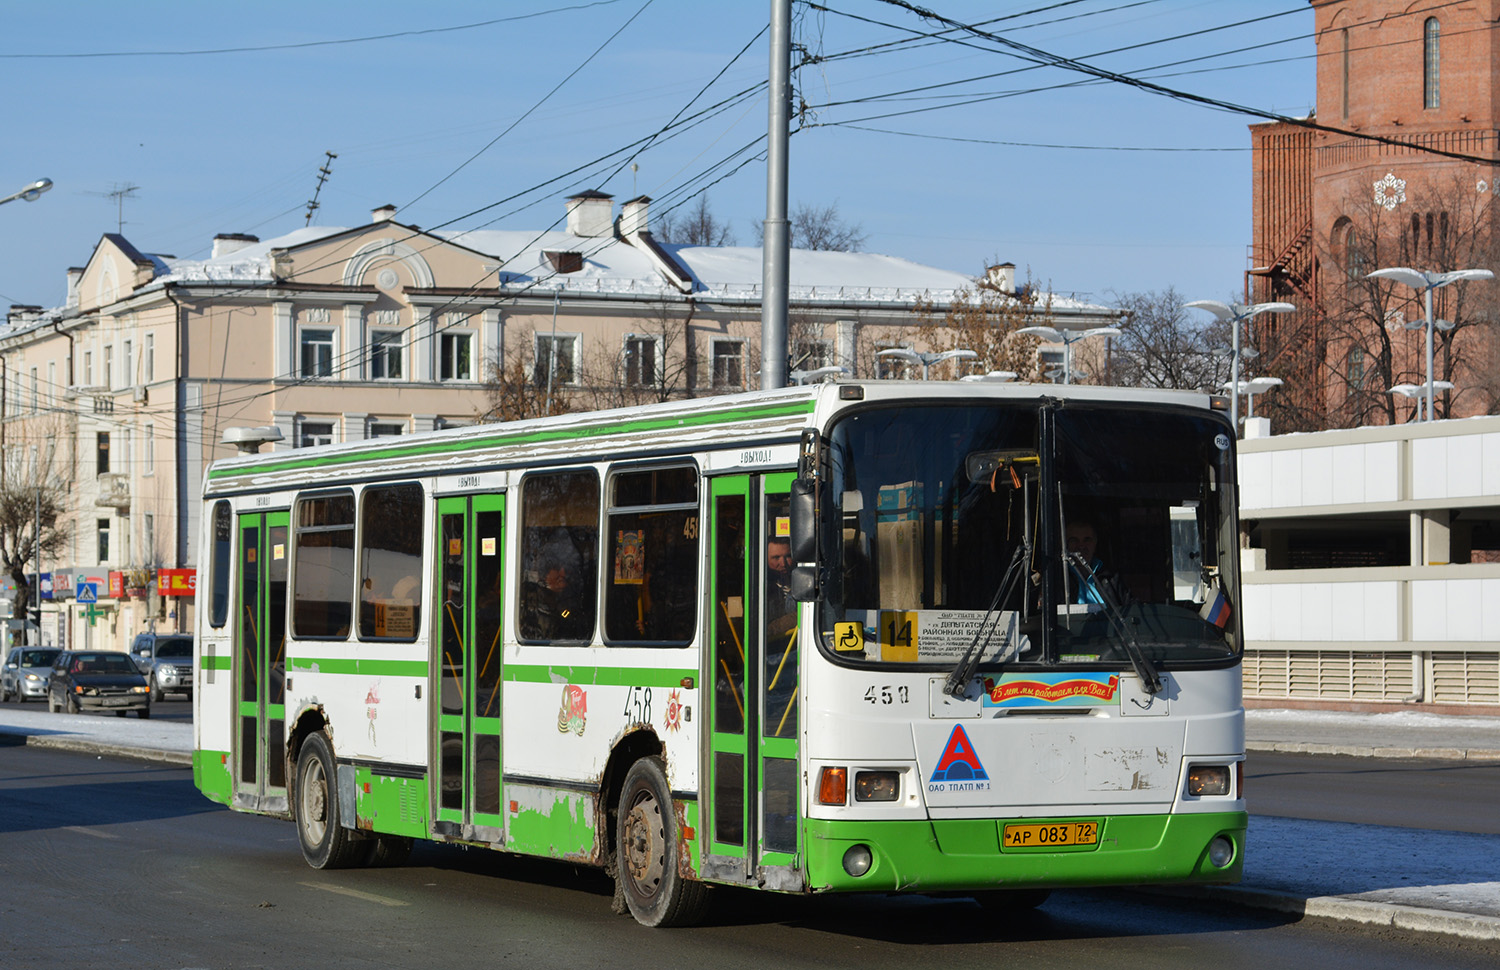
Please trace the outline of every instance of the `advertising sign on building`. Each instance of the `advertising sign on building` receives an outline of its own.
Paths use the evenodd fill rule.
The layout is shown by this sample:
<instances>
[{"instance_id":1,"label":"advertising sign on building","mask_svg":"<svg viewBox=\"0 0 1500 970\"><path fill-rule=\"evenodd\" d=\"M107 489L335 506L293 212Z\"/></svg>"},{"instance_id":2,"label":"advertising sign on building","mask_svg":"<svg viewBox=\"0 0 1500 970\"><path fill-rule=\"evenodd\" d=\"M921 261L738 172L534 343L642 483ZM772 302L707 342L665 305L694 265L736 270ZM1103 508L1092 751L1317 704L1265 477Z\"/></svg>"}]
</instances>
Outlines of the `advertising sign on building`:
<instances>
[{"instance_id":1,"label":"advertising sign on building","mask_svg":"<svg viewBox=\"0 0 1500 970\"><path fill-rule=\"evenodd\" d=\"M115 598L123 598L124 594L124 575L123 571L108 571L108 596Z\"/></svg>"},{"instance_id":2,"label":"advertising sign on building","mask_svg":"<svg viewBox=\"0 0 1500 970\"><path fill-rule=\"evenodd\" d=\"M157 593L162 596L194 596L196 591L196 570L191 568L175 569L168 569L164 568L157 571Z\"/></svg>"}]
</instances>

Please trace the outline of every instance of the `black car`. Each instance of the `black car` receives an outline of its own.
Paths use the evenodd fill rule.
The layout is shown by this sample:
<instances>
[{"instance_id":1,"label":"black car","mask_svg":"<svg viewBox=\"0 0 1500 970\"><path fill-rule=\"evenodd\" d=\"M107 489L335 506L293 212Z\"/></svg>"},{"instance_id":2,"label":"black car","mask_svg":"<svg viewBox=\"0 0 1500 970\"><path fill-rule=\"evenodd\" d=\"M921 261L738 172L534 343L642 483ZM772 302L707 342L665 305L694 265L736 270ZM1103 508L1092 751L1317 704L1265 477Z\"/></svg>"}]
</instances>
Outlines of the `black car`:
<instances>
[{"instance_id":1,"label":"black car","mask_svg":"<svg viewBox=\"0 0 1500 970\"><path fill-rule=\"evenodd\" d=\"M47 699L49 711L78 713L82 710L113 711L121 716L133 709L141 719L150 718L150 695L146 680L128 654L115 651L64 651L57 659L52 669Z\"/></svg>"}]
</instances>

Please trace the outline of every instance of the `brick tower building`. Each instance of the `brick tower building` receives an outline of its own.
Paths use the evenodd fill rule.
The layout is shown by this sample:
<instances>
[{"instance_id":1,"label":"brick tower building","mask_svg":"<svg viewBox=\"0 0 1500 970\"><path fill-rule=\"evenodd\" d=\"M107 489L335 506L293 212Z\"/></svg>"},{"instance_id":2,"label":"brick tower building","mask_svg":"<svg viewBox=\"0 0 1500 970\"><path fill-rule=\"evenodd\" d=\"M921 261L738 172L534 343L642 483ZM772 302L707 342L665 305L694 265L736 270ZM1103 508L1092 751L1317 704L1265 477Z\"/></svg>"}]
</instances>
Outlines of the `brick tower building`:
<instances>
[{"instance_id":1,"label":"brick tower building","mask_svg":"<svg viewBox=\"0 0 1500 970\"><path fill-rule=\"evenodd\" d=\"M1316 129L1280 122L1253 125L1253 242L1245 291L1250 301L1286 300L1302 308L1295 314L1257 317L1254 338L1263 355L1252 364L1256 372L1284 378L1284 387L1262 400L1282 431L1402 422L1413 417L1415 403L1389 393L1392 385L1426 383L1424 314L1420 294L1404 285L1365 279L1373 269L1400 266L1432 271L1479 267L1500 271L1495 228L1500 149L1500 0L1310 0L1315 12L1317 55ZM1437 402L1436 417L1492 413L1500 409L1494 337L1500 282L1469 282L1436 290L1434 316L1455 325L1436 332L1434 379L1456 385Z\"/></svg>"}]
</instances>

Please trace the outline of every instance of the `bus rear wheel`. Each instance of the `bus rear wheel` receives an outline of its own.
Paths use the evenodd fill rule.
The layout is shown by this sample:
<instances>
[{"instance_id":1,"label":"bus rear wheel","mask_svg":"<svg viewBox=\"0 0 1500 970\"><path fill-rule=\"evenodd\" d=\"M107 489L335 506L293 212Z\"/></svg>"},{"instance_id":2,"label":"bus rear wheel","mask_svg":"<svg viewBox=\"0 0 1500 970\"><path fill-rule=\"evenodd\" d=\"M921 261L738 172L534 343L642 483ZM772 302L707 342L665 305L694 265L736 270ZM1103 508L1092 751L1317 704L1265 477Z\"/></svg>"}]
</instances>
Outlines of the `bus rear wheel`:
<instances>
[{"instance_id":1,"label":"bus rear wheel","mask_svg":"<svg viewBox=\"0 0 1500 970\"><path fill-rule=\"evenodd\" d=\"M320 731L308 736L302 745L297 764L294 809L301 848L306 862L315 869L349 868L362 862L367 848L342 826L338 814L335 761L326 735Z\"/></svg>"},{"instance_id":2,"label":"bus rear wheel","mask_svg":"<svg viewBox=\"0 0 1500 970\"><path fill-rule=\"evenodd\" d=\"M680 871L681 835L662 761L655 757L638 759L627 772L619 802L617 818L617 877L628 909L639 923L651 927L690 925L702 917L708 894L702 883L684 878Z\"/></svg>"}]
</instances>

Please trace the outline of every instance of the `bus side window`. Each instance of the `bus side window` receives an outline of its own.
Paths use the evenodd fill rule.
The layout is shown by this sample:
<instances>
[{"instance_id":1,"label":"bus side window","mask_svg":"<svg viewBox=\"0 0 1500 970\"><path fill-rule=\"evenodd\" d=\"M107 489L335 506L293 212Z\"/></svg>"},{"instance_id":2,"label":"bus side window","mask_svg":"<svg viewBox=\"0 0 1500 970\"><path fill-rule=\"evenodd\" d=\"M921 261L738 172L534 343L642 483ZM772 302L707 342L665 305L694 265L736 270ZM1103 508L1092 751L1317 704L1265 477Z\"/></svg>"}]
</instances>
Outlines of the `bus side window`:
<instances>
[{"instance_id":1,"label":"bus side window","mask_svg":"<svg viewBox=\"0 0 1500 970\"><path fill-rule=\"evenodd\" d=\"M689 466L624 471L612 476L605 586L605 637L609 643L687 644L692 640L696 627L699 580L699 518L697 470Z\"/></svg>"},{"instance_id":2,"label":"bus side window","mask_svg":"<svg viewBox=\"0 0 1500 970\"><path fill-rule=\"evenodd\" d=\"M592 469L528 476L522 487L519 637L526 641L588 642L593 639L598 585L597 572L599 513L599 481Z\"/></svg>"}]
</instances>

